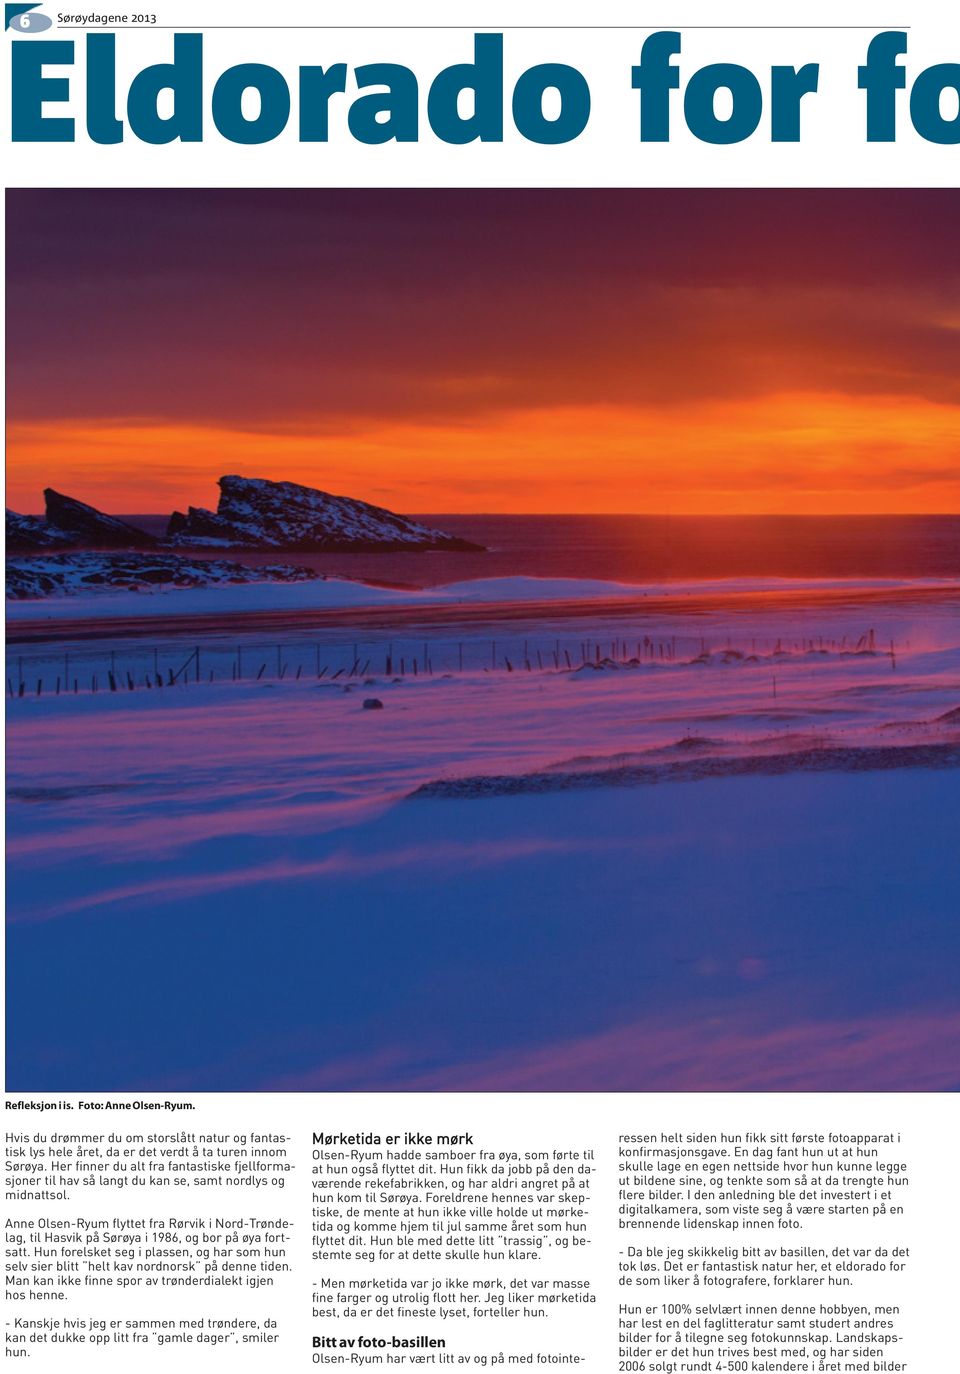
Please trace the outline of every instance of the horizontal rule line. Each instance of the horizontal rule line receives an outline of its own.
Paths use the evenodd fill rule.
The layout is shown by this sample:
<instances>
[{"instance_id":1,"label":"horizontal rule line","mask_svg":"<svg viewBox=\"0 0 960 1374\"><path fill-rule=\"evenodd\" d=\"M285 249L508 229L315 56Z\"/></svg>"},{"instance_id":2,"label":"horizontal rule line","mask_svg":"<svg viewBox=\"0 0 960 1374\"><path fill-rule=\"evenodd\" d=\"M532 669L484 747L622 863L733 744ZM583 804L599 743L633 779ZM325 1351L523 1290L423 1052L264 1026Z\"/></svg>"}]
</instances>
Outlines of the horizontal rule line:
<instances>
[{"instance_id":1,"label":"horizontal rule line","mask_svg":"<svg viewBox=\"0 0 960 1374\"><path fill-rule=\"evenodd\" d=\"M512 31L539 32L563 31L594 32L648 32L673 29L691 31L873 31L880 29L908 30L911 26L903 24L849 25L687 25L675 23L666 23L661 25L485 25L264 25L60 25L58 31L97 31L107 27L142 32L174 30L185 31L271 31L284 32L322 31L363 32L437 31L499 32Z\"/></svg>"}]
</instances>

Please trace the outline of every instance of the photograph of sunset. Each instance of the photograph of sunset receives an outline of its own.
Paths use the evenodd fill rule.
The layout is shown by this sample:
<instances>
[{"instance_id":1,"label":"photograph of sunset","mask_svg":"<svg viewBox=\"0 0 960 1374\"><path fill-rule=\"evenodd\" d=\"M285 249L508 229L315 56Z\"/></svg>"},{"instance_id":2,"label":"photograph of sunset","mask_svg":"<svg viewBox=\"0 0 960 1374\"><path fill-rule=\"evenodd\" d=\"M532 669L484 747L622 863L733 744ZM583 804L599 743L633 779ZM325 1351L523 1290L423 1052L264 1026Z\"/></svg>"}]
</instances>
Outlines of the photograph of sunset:
<instances>
[{"instance_id":1,"label":"photograph of sunset","mask_svg":"<svg viewBox=\"0 0 960 1374\"><path fill-rule=\"evenodd\" d=\"M7 192L8 1089L12 1091L940 1091L957 1086L960 875L953 836L960 788L960 192L922 190L19 190Z\"/></svg>"}]
</instances>

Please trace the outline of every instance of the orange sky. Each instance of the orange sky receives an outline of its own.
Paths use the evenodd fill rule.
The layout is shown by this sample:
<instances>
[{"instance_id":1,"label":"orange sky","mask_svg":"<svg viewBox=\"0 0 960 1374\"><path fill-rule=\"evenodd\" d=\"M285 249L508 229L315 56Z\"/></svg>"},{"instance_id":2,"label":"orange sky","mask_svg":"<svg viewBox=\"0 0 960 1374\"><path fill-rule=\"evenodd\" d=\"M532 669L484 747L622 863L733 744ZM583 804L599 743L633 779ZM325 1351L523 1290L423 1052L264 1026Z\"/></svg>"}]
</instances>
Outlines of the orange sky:
<instances>
[{"instance_id":1,"label":"orange sky","mask_svg":"<svg viewBox=\"0 0 960 1374\"><path fill-rule=\"evenodd\" d=\"M61 488L119 512L172 509L188 503L216 507L216 476L228 471L301 482L402 510L579 513L638 512L705 515L730 513L869 514L960 511L960 412L956 407L920 401L862 400L812 394L786 394L751 403L703 403L678 415L669 410L615 407L533 409L467 426L384 423L324 436L161 424L24 423L10 427L9 446L24 508L53 471ZM153 475L145 485L142 467Z\"/></svg>"},{"instance_id":2,"label":"orange sky","mask_svg":"<svg viewBox=\"0 0 960 1374\"><path fill-rule=\"evenodd\" d=\"M14 192L8 204L9 310L8 505L38 511L46 484L120 514L216 504L216 479L226 472L298 481L408 512L911 513L960 511L960 298L954 231L960 236L960 194L919 192L351 193Z\"/></svg>"}]
</instances>

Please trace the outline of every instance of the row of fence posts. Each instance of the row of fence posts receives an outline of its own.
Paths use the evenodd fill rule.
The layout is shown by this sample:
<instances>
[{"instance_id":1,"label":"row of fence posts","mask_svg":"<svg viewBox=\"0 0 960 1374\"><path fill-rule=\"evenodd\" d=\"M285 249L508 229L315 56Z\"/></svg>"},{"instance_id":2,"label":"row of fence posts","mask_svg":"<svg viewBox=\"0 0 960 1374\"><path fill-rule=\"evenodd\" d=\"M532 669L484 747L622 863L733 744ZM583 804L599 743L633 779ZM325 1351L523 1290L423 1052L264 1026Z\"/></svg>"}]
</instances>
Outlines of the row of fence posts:
<instances>
[{"instance_id":1,"label":"row of fence posts","mask_svg":"<svg viewBox=\"0 0 960 1374\"><path fill-rule=\"evenodd\" d=\"M109 652L110 666L102 684L97 673L91 674L90 689L94 694L102 689L112 692L136 690L140 686L149 689L174 686L180 681L202 681L200 646L195 646L177 669L160 670L158 649L153 649L153 672L135 675L128 670L118 671L115 650ZM575 661L568 649L557 640L552 651L535 650L531 657L529 641L524 641L522 658L516 665L508 653L502 651L502 666L509 674L522 667L531 672L536 665L537 671L573 669ZM384 672L387 677L433 675L435 665L425 641L421 656L395 655L393 643L388 646L384 659ZM316 679L334 681L340 678L366 677L373 665L373 657L363 657L359 645L354 644L351 664L331 671L329 664L322 663L322 651L319 643L316 647ZM648 638L637 642L637 656L673 660L676 653L676 641L656 642ZM62 691L79 691L79 676L70 677L70 654L64 654L64 671L54 679L53 691L56 696ZM580 643L580 665L603 662L603 647L600 642L584 641ZM231 681L244 680L244 649L238 644L231 670ZM8 696L23 697L26 693L22 657L19 661L18 686L7 678ZM283 656L283 645L276 645L276 678L283 681L289 667ZM616 639L610 644L610 658L617 660L627 658L627 641ZM490 671L501 667L497 641L490 642ZM464 672L464 642L457 642L457 671ZM263 658L252 680L260 681L267 671L269 659ZM38 676L35 695L42 696L44 679ZM293 676L296 681L302 677L303 664L299 663ZM210 668L209 681L215 681L215 670Z\"/></svg>"},{"instance_id":2,"label":"row of fence posts","mask_svg":"<svg viewBox=\"0 0 960 1374\"><path fill-rule=\"evenodd\" d=\"M611 640L609 657L599 641L580 641L579 660L557 639L552 650L534 649L532 656L528 639L523 642L522 656L515 661L502 649L502 666L509 674L522 669L539 672L602 664L606 658L614 662L646 661L675 662L677 655L677 639L655 640L648 636L636 642L636 654L633 660L626 639ZM101 688L112 693L176 686L179 681L201 683L201 647L196 645L177 669L160 670L159 649L153 648L153 671L135 675L127 669L118 672L115 649L109 653L110 664L104 684L97 673L91 674L90 689L95 695ZM422 657L395 656L393 643L386 648L383 673L388 677L408 676L434 675L434 662L430 655L428 642L424 642ZM322 663L321 645L316 646L315 679L330 681L368 676L374 658L364 657L355 643L350 668L340 667L331 672L328 664ZM826 647L857 652L876 652L876 634L872 629L857 640L826 641ZM80 676L70 676L71 656L65 653L63 675L54 677L52 694L80 690ZM23 698L27 693L22 656L18 662L18 683L6 678L9 698ZM238 644L231 668L232 681L244 680L244 648ZM281 644L276 646L276 678L284 681L288 668ZM490 641L490 672L501 668L497 641ZM825 648L824 639L800 640L803 649ZM269 659L263 658L252 680L261 681L267 671ZM457 643L458 672L464 672L464 643ZM896 666L896 648L892 640L888 652L894 670ZM44 679L38 676L34 695L42 697ZM300 661L292 678L299 681L304 671ZM708 653L705 639L699 639L701 657ZM776 639L774 653L783 653L782 640ZM209 668L209 682L216 680L215 669Z\"/></svg>"}]
</instances>

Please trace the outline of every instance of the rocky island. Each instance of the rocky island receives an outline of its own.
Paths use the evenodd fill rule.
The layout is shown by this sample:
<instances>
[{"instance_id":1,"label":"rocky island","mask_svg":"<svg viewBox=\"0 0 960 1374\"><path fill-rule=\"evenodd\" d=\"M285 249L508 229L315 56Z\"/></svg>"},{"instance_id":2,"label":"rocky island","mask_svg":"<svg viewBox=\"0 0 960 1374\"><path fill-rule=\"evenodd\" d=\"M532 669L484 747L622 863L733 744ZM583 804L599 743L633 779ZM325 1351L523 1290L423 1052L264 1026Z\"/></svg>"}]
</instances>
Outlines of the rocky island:
<instances>
[{"instance_id":1,"label":"rocky island","mask_svg":"<svg viewBox=\"0 0 960 1374\"><path fill-rule=\"evenodd\" d=\"M231 476L221 477L217 512L192 507L172 515L164 539L52 489L45 489L45 515L41 517L6 511L7 599L28 599L98 590L148 589L276 581L309 581L324 574L285 563L256 568L203 556L221 550L359 551L479 550L479 546L364 502L292 483Z\"/></svg>"},{"instance_id":2,"label":"rocky island","mask_svg":"<svg viewBox=\"0 0 960 1374\"><path fill-rule=\"evenodd\" d=\"M168 525L167 540L171 546L291 549L321 551L482 550L480 546L359 500L335 495L295 483L228 475L219 479L220 497L216 512L190 506L185 515L175 511Z\"/></svg>"},{"instance_id":3,"label":"rocky island","mask_svg":"<svg viewBox=\"0 0 960 1374\"><path fill-rule=\"evenodd\" d=\"M104 549L148 549L156 546L157 540L145 531L98 510L92 506L47 488L44 492L45 517L26 516L6 510L6 551L11 554L91 548Z\"/></svg>"}]
</instances>

